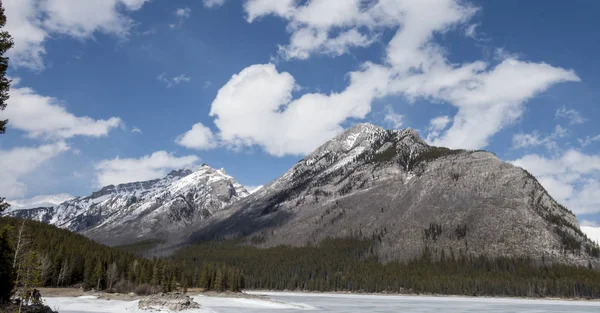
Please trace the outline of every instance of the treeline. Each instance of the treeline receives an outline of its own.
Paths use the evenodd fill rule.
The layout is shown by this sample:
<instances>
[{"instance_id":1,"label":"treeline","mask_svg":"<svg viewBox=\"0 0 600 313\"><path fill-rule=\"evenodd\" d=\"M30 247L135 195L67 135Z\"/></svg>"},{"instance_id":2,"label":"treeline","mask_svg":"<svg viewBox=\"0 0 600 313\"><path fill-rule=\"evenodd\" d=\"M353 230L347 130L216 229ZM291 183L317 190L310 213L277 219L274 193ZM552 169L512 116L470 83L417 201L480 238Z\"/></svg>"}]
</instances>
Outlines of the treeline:
<instances>
[{"instance_id":1,"label":"treeline","mask_svg":"<svg viewBox=\"0 0 600 313\"><path fill-rule=\"evenodd\" d=\"M226 290L234 292L240 292L245 286L244 276L242 274L241 270L233 267L229 267L222 264L204 264L201 269L198 284L199 287L205 290L222 291Z\"/></svg>"},{"instance_id":2,"label":"treeline","mask_svg":"<svg viewBox=\"0 0 600 313\"><path fill-rule=\"evenodd\" d=\"M136 256L126 251L99 244L81 235L39 222L6 217L1 217L0 222L0 230L5 248L0 251L0 260L6 260L0 268L0 273L14 269L12 275L17 288L26 286L69 287L124 292L153 293L163 291L184 290L190 287L205 287L206 289L239 291L243 286L243 276L241 270L222 264L213 264L195 267L186 267L184 263L169 259L147 259ZM0 288L12 288L7 282L2 281Z\"/></svg>"},{"instance_id":3,"label":"treeline","mask_svg":"<svg viewBox=\"0 0 600 313\"><path fill-rule=\"evenodd\" d=\"M2 217L0 221L0 277L9 270L16 269L10 283L17 282L17 288L32 284L36 286L65 286L145 294L162 291L184 290L192 286L216 291L250 289L330 291L385 292L495 296L555 297L600 298L600 272L584 267L542 264L526 259L473 257L468 255L456 255L425 251L421 258L405 263L393 262L382 264L373 254L373 242L369 240L347 239L328 239L317 246L299 247L283 246L265 249L258 249L235 241L209 242L183 248L169 259L144 259L122 250L104 246L77 234L38 222ZM1 280L0 292L8 285L9 281Z\"/></svg>"},{"instance_id":4,"label":"treeline","mask_svg":"<svg viewBox=\"0 0 600 313\"><path fill-rule=\"evenodd\" d=\"M225 264L243 270L246 288L255 289L325 291L387 292L466 295L473 296L565 297L600 298L600 272L588 268L559 265L539 264L530 259L500 258L493 259L461 255L443 255L434 261L431 253L426 250L421 258L406 263L396 262L382 264L371 253L371 241L348 239L324 240L319 246L294 248L285 246L266 249L260 249L232 242L210 242L187 247L179 251L173 258L178 262L183 262L191 267L212 263Z\"/></svg>"}]
</instances>

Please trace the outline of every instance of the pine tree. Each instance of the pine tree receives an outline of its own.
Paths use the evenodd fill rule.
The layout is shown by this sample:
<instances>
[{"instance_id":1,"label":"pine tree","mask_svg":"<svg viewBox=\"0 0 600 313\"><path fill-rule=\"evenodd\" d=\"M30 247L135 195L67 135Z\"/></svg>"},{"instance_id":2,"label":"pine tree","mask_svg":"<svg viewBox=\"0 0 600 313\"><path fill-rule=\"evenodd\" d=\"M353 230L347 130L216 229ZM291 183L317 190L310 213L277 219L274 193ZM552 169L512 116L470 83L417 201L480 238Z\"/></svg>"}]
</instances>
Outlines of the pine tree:
<instances>
[{"instance_id":1,"label":"pine tree","mask_svg":"<svg viewBox=\"0 0 600 313\"><path fill-rule=\"evenodd\" d=\"M173 275L171 281L170 285L169 286L169 291L176 291L177 289L177 280L175 275Z\"/></svg>"},{"instance_id":2,"label":"pine tree","mask_svg":"<svg viewBox=\"0 0 600 313\"><path fill-rule=\"evenodd\" d=\"M13 293L15 277L12 264L13 256L13 249L9 242L8 235L8 231L7 227L2 227L0 230L0 304L4 303L9 301Z\"/></svg>"},{"instance_id":3,"label":"pine tree","mask_svg":"<svg viewBox=\"0 0 600 313\"><path fill-rule=\"evenodd\" d=\"M216 272L215 280L214 281L213 286L211 286L211 289L220 292L224 290L224 283L225 279L224 278L224 274L221 268L221 266L218 266Z\"/></svg>"},{"instance_id":4,"label":"pine tree","mask_svg":"<svg viewBox=\"0 0 600 313\"><path fill-rule=\"evenodd\" d=\"M12 47L14 43L10 34L6 31L2 30L6 23L6 17L4 13L4 9L1 0L0 3L0 70L0 111L5 109L7 105L6 101L8 100L9 96L10 81L6 77L6 71L8 67L8 57L4 56L7 51ZM0 120L0 134L5 133L5 127L8 121L6 120ZM4 204L4 198L0 198L0 212L4 211L2 208Z\"/></svg>"},{"instance_id":5,"label":"pine tree","mask_svg":"<svg viewBox=\"0 0 600 313\"><path fill-rule=\"evenodd\" d=\"M0 303L9 301L14 289L14 277L15 275L11 260L13 257L13 251L8 240L7 229L0 229ZM8 67L8 57L5 57L5 53L14 45L12 38L8 32L3 29L6 24L6 18L2 1L0 1L0 111L4 110L7 105L6 101L8 100L9 96L10 81L6 77L6 71ZM0 214L10 206L6 201L4 197L0 197ZM4 134L7 120L0 120L0 134Z\"/></svg>"},{"instance_id":6,"label":"pine tree","mask_svg":"<svg viewBox=\"0 0 600 313\"><path fill-rule=\"evenodd\" d=\"M39 287L41 284L41 270L39 261L37 253L34 251L29 251L24 254L23 258L19 261L19 265L17 273L18 278L17 283L18 290L17 295L20 299L22 304L24 302L31 299L31 296L35 287Z\"/></svg>"},{"instance_id":7,"label":"pine tree","mask_svg":"<svg viewBox=\"0 0 600 313\"><path fill-rule=\"evenodd\" d=\"M100 290L103 277L104 277L104 271L103 266L101 261L97 261L92 276L92 281L94 282L96 290Z\"/></svg>"}]
</instances>

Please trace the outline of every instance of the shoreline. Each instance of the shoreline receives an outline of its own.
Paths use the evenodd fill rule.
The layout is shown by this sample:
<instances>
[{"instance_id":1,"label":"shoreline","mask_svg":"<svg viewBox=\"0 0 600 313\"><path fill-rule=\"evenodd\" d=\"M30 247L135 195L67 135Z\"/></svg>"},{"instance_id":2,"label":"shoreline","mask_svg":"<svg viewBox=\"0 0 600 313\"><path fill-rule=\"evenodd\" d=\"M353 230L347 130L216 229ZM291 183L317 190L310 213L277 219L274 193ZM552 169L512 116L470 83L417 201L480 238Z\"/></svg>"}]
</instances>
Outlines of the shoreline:
<instances>
[{"instance_id":1,"label":"shoreline","mask_svg":"<svg viewBox=\"0 0 600 313\"><path fill-rule=\"evenodd\" d=\"M413 293L377 293L346 291L325 291L285 290L269 290L265 289L255 290L252 289L244 290L240 293L226 292L205 291L195 288L190 288L186 294L191 296L196 295L209 297L226 298L243 298L248 299L273 300L268 297L272 294L276 294L335 295L381 296L420 297L448 298L485 299L495 299L499 300L504 299L509 300L513 299L526 300L572 301L589 302L600 302L600 299L573 298L557 297L526 297L496 296L489 295L475 296L464 295ZM44 287L39 289L43 298L92 296L96 296L100 299L111 300L134 301L148 296L130 293L126 294L91 291L84 291L79 288L64 288Z\"/></svg>"}]
</instances>

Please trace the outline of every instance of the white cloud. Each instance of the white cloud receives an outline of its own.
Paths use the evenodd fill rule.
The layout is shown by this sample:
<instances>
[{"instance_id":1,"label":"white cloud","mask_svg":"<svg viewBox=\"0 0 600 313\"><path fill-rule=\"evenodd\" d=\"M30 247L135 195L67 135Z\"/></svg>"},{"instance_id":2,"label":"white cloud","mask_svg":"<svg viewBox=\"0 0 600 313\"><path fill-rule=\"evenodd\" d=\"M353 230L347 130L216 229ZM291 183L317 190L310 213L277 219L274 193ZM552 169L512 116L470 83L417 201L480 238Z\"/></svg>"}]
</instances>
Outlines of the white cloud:
<instances>
[{"instance_id":1,"label":"white cloud","mask_svg":"<svg viewBox=\"0 0 600 313\"><path fill-rule=\"evenodd\" d=\"M139 128L135 126L131 129L132 134L133 133L137 133L141 134L142 132L143 131Z\"/></svg>"},{"instance_id":2,"label":"white cloud","mask_svg":"<svg viewBox=\"0 0 600 313\"><path fill-rule=\"evenodd\" d=\"M600 135L597 135L593 137L591 136L587 136L584 138L583 139L579 138L578 141L582 147L585 147L593 143L593 142L600 141Z\"/></svg>"},{"instance_id":3,"label":"white cloud","mask_svg":"<svg viewBox=\"0 0 600 313\"><path fill-rule=\"evenodd\" d=\"M522 133L514 134L513 137L513 149L525 148L538 146L543 145L549 150L558 149L557 139L563 138L567 136L568 130L557 124L553 133L545 137L541 138L537 131L529 134Z\"/></svg>"},{"instance_id":4,"label":"white cloud","mask_svg":"<svg viewBox=\"0 0 600 313\"><path fill-rule=\"evenodd\" d=\"M403 115L396 113L391 105L386 105L385 108L386 113L384 119L384 121L388 123L391 127L395 129L399 129L402 125L402 121L404 117Z\"/></svg>"},{"instance_id":5,"label":"white cloud","mask_svg":"<svg viewBox=\"0 0 600 313\"><path fill-rule=\"evenodd\" d=\"M74 136L88 136L97 137L106 136L111 129L121 125L121 120L116 117L112 117L106 120L96 120L87 116L79 117L74 115L66 110L58 99L40 95L30 88L24 87L18 87L14 84L9 92L10 96L6 110L2 113L4 117L9 119L9 127L15 128L25 131L29 137L59 139L70 138Z\"/></svg>"},{"instance_id":6,"label":"white cloud","mask_svg":"<svg viewBox=\"0 0 600 313\"><path fill-rule=\"evenodd\" d=\"M183 74L176 76L172 77L168 77L166 73L162 73L157 77L157 81L158 80L165 83L168 89L174 86L185 82L189 82L192 78L185 74Z\"/></svg>"},{"instance_id":7,"label":"white cloud","mask_svg":"<svg viewBox=\"0 0 600 313\"><path fill-rule=\"evenodd\" d=\"M183 19L188 18L190 17L191 13L191 9L187 7L183 8L180 8L175 11L176 16Z\"/></svg>"},{"instance_id":8,"label":"white cloud","mask_svg":"<svg viewBox=\"0 0 600 313\"><path fill-rule=\"evenodd\" d=\"M288 29L291 33L289 45L280 46L279 55L286 59L306 59L315 53L328 54L337 56L348 52L350 48L368 46L375 42L381 32L384 28L397 27L401 24L406 10L418 6L406 1L394 1L384 0L371 5L365 5L364 1L358 0L336 1L310 1L304 4L291 0L248 0L245 5L245 10L247 14L247 21L251 23L257 19L269 15L275 15L288 21ZM437 18L432 14L432 19Z\"/></svg>"},{"instance_id":9,"label":"white cloud","mask_svg":"<svg viewBox=\"0 0 600 313\"><path fill-rule=\"evenodd\" d=\"M513 135L513 148L517 149L520 148L524 148L541 145L543 141L540 137L540 135L536 132L534 132L530 134L520 133Z\"/></svg>"},{"instance_id":10,"label":"white cloud","mask_svg":"<svg viewBox=\"0 0 600 313\"><path fill-rule=\"evenodd\" d=\"M36 147L16 147L9 150L0 150L0 177L0 189L2 192L2 196L9 198L19 198L24 196L27 191L27 186L21 181L23 177L33 172L47 161L51 159L70 148L65 142L57 142L50 144L43 145Z\"/></svg>"},{"instance_id":11,"label":"white cloud","mask_svg":"<svg viewBox=\"0 0 600 313\"><path fill-rule=\"evenodd\" d=\"M581 226L592 227L600 227L600 224L597 222L583 219L580 223Z\"/></svg>"},{"instance_id":12,"label":"white cloud","mask_svg":"<svg viewBox=\"0 0 600 313\"><path fill-rule=\"evenodd\" d=\"M563 118L568 119L570 124L582 124L586 122L586 119L584 118L583 117L579 111L572 109L568 109L564 106L563 106L556 111L555 116L558 118Z\"/></svg>"},{"instance_id":13,"label":"white cloud","mask_svg":"<svg viewBox=\"0 0 600 313\"><path fill-rule=\"evenodd\" d=\"M535 154L526 155L511 162L531 172L556 200L563 204L577 214L590 214L600 212L600 183L598 179L600 176L600 156L596 155L588 155L575 150L568 150L563 154L555 157L549 158Z\"/></svg>"},{"instance_id":14,"label":"white cloud","mask_svg":"<svg viewBox=\"0 0 600 313\"><path fill-rule=\"evenodd\" d=\"M44 66L43 58L46 53L44 45L47 39L54 34L70 36L82 40L92 37L94 33L99 32L124 37L128 35L133 22L126 14L131 11L139 10L147 0L91 0L81 1L59 0L4 0L3 5L6 11L7 20L6 29L14 38L15 45L7 54L11 59L11 66L42 70Z\"/></svg>"},{"instance_id":15,"label":"white cloud","mask_svg":"<svg viewBox=\"0 0 600 313\"><path fill-rule=\"evenodd\" d=\"M511 124L521 116L525 102L539 93L544 91L555 83L567 81L579 81L578 77L571 71L553 67L544 63L534 63L508 59L486 72L480 72L469 77L468 81L458 82L454 85L447 85L446 88L437 90L433 93L423 93L422 97L428 95L448 101L458 108L458 113L454 116L452 125L445 133L434 141L436 145L469 149L479 149L488 145L488 139L504 127ZM462 68L451 70L457 74Z\"/></svg>"},{"instance_id":16,"label":"white cloud","mask_svg":"<svg viewBox=\"0 0 600 313\"><path fill-rule=\"evenodd\" d=\"M279 73L273 64L261 64L248 67L232 77L219 91L212 104L210 115L215 118L214 122L219 130L219 137L221 142L232 147L259 145L271 154L279 156L287 154L306 154L323 142L331 138L343 129L340 124L349 117L364 118L370 110L370 102L380 81L379 67L364 68L363 72L350 74L350 84L344 91L327 95L319 93L305 94L300 98L292 100L292 92L296 86L294 78L287 72Z\"/></svg>"},{"instance_id":17,"label":"white cloud","mask_svg":"<svg viewBox=\"0 0 600 313\"><path fill-rule=\"evenodd\" d=\"M208 8L216 8L221 6L227 1L225 0L203 0L203 5Z\"/></svg>"},{"instance_id":18,"label":"white cloud","mask_svg":"<svg viewBox=\"0 0 600 313\"><path fill-rule=\"evenodd\" d=\"M429 129L433 131L440 131L446 128L446 127L450 122L450 118L447 116L439 116L430 120L430 124Z\"/></svg>"},{"instance_id":19,"label":"white cloud","mask_svg":"<svg viewBox=\"0 0 600 313\"><path fill-rule=\"evenodd\" d=\"M63 193L62 194L48 195L39 195L31 198L25 199L9 200L10 206L9 211L16 210L20 210L32 208L43 207L47 207L54 206L69 200L75 198L75 197L69 194Z\"/></svg>"},{"instance_id":20,"label":"white cloud","mask_svg":"<svg viewBox=\"0 0 600 313\"><path fill-rule=\"evenodd\" d=\"M428 128L428 134L426 140L426 142L431 143L431 141L435 138L439 137L440 133L445 129L450 122L450 118L447 116L439 116L430 120L430 122Z\"/></svg>"},{"instance_id":21,"label":"white cloud","mask_svg":"<svg viewBox=\"0 0 600 313\"><path fill-rule=\"evenodd\" d=\"M196 156L192 155L181 157L177 157L165 151L158 151L148 155L138 158L121 158L117 157L113 159L103 160L99 162L96 166L97 171L96 176L98 186L148 180L159 178L165 176L171 169L178 169L194 165L200 159Z\"/></svg>"},{"instance_id":22,"label":"white cloud","mask_svg":"<svg viewBox=\"0 0 600 313\"><path fill-rule=\"evenodd\" d=\"M372 41L384 29L397 30L386 49L385 61L380 64L366 62L356 71L349 73L349 85L340 92L304 94L293 100L291 94L296 82L290 73L278 72L273 64L251 65L232 77L220 90L212 105L211 114L219 131L217 135L223 142L237 147L257 144L273 155L305 154L342 130L341 123L351 118L362 120L371 109L372 100L392 95L402 95L410 101L421 99L451 104L459 110L448 129L429 136L430 142L436 145L477 150L488 145L489 138L521 116L526 101L559 82L580 80L574 72L546 64L507 58L494 65L481 61L459 64L448 62L445 50L434 42L435 35L448 32L467 22L477 9L463 3L450 0L440 1L402 1L382 0L371 6L363 6L361 1L311 1L302 5L294 1L249 0L245 5L248 22L267 15L274 15L287 20L291 36L290 43L282 48L285 54L292 54L299 58L306 58L316 53L339 54L352 47L348 42L336 45L339 49L333 51L328 48L348 32L354 31Z\"/></svg>"},{"instance_id":23,"label":"white cloud","mask_svg":"<svg viewBox=\"0 0 600 313\"><path fill-rule=\"evenodd\" d=\"M177 24L169 24L169 27L173 29L176 28L180 27L186 19L188 19L191 15L192 10L188 7L184 7L186 8L179 8L174 11L178 21Z\"/></svg>"},{"instance_id":24,"label":"white cloud","mask_svg":"<svg viewBox=\"0 0 600 313\"><path fill-rule=\"evenodd\" d=\"M476 28L480 25L478 24L469 24L465 29L465 36L473 39L477 39L477 33Z\"/></svg>"},{"instance_id":25,"label":"white cloud","mask_svg":"<svg viewBox=\"0 0 600 313\"><path fill-rule=\"evenodd\" d=\"M283 17L288 19L291 18L294 11L295 10L294 5L295 0L249 0L245 2L244 8L247 14L247 21L251 23L256 19L268 15L274 15Z\"/></svg>"},{"instance_id":26,"label":"white cloud","mask_svg":"<svg viewBox=\"0 0 600 313\"><path fill-rule=\"evenodd\" d=\"M176 139L176 143L182 146L192 149L196 149L200 150L213 148L217 146L217 143L210 129L201 123L196 123L189 131L181 135Z\"/></svg>"}]
</instances>

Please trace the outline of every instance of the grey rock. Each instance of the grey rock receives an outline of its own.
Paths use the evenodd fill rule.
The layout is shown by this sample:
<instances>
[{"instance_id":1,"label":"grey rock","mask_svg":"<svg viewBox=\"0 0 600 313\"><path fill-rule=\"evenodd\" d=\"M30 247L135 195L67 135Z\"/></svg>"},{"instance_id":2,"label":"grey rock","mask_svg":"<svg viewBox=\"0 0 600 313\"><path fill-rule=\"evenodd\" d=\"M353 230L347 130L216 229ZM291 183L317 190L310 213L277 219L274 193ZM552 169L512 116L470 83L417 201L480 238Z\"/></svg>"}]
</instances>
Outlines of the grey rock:
<instances>
[{"instance_id":1,"label":"grey rock","mask_svg":"<svg viewBox=\"0 0 600 313\"><path fill-rule=\"evenodd\" d=\"M141 299L138 304L138 307L143 310L156 310L160 311L164 310L175 311L182 311L184 310L201 308L201 306L190 297L186 295L178 293L163 293L161 294L154 295Z\"/></svg>"}]
</instances>

